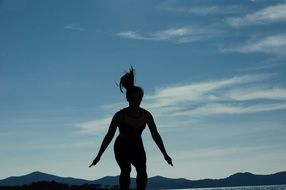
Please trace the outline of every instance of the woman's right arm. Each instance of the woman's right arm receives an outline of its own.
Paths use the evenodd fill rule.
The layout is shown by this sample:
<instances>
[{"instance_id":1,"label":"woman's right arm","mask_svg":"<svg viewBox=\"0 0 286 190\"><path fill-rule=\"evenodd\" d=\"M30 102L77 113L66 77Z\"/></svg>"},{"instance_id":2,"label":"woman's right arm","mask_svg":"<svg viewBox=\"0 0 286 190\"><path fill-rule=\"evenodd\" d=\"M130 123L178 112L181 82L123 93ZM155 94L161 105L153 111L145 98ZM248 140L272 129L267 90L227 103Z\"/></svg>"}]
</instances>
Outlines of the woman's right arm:
<instances>
[{"instance_id":1,"label":"woman's right arm","mask_svg":"<svg viewBox=\"0 0 286 190\"><path fill-rule=\"evenodd\" d=\"M99 161L102 155L110 143L113 138L116 131L118 125L119 125L121 117L120 116L121 114L119 110L113 117L111 122L107 133L103 140L100 148L98 153L96 157L93 161L91 165L88 167L90 167L97 164Z\"/></svg>"}]
</instances>

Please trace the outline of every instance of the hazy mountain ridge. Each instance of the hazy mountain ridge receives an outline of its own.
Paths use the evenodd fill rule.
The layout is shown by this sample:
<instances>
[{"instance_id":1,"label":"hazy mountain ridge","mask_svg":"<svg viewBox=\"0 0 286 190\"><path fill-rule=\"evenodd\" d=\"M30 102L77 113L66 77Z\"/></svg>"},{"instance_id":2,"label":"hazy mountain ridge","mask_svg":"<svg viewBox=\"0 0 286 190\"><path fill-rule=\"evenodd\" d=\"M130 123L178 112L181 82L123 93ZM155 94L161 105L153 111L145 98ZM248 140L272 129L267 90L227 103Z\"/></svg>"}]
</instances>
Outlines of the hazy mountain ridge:
<instances>
[{"instance_id":1,"label":"hazy mountain ridge","mask_svg":"<svg viewBox=\"0 0 286 190\"><path fill-rule=\"evenodd\" d=\"M277 185L286 184L286 172L281 172L273 174L267 175L256 175L251 173L245 172L247 173L237 173L230 176L226 178L220 179L210 179L194 180L190 180L182 178L173 179L160 176L155 176L148 179L148 189L154 189L183 188L206 187L224 187L241 186L264 185ZM54 181L60 183L71 185L96 184L109 185L113 186L118 184L118 176L108 176L95 180L89 180L79 179L68 177L61 177L40 172L34 172L29 174L21 176L15 177L9 177L5 179L0 180L0 186L14 186L19 185L30 184L34 182L45 181ZM135 184L135 180L133 177L131 180L131 185L134 186Z\"/></svg>"}]
</instances>

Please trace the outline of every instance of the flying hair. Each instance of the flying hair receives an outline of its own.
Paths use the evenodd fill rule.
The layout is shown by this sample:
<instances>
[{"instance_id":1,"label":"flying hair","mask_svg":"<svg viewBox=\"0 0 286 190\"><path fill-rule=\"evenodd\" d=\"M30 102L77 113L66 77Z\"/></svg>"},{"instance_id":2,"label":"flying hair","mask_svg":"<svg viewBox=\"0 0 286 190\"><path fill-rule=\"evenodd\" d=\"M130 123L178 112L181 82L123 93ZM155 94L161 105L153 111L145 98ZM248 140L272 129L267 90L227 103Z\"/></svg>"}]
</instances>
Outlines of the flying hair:
<instances>
[{"instance_id":1,"label":"flying hair","mask_svg":"<svg viewBox=\"0 0 286 190\"><path fill-rule=\"evenodd\" d=\"M126 95L127 101L129 101L132 94L137 93L142 99L144 95L144 92L142 88L134 85L135 79L135 69L131 66L130 70L121 77L119 86L120 88L120 90L123 94L123 87L126 91Z\"/></svg>"},{"instance_id":2,"label":"flying hair","mask_svg":"<svg viewBox=\"0 0 286 190\"><path fill-rule=\"evenodd\" d=\"M126 74L121 77L120 82L120 86L119 84L120 90L123 94L123 88L127 89L125 90L127 91L133 88L134 86L135 71L132 66L131 66L130 70Z\"/></svg>"}]
</instances>

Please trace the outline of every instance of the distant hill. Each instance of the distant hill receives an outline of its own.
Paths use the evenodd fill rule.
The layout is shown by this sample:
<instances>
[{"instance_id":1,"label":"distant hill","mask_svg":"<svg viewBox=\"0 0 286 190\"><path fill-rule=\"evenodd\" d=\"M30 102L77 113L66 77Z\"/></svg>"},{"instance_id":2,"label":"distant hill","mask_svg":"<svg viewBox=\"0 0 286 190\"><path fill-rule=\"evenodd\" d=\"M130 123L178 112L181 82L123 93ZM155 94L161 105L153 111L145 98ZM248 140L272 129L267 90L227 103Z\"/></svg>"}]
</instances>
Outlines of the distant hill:
<instances>
[{"instance_id":1,"label":"distant hill","mask_svg":"<svg viewBox=\"0 0 286 190\"><path fill-rule=\"evenodd\" d=\"M243 186L266 185L277 185L286 184L286 172L279 172L279 173L267 175L257 175L249 173L237 173L226 178L220 179L210 179L194 180L190 180L182 178L175 179L158 176L152 177L148 179L148 189L168 189L191 188L214 187L226 187ZM53 175L43 173L39 172L34 172L27 175L15 177L11 177L1 180L0 181L0 186L14 186L19 185L30 184L34 182L45 181L54 181L60 183L71 185L96 184L109 185L113 186L118 184L118 176L107 176L97 180L89 180L79 179L68 177L60 177ZM135 179L132 177L131 183L134 188L135 183Z\"/></svg>"},{"instance_id":2,"label":"distant hill","mask_svg":"<svg viewBox=\"0 0 286 190\"><path fill-rule=\"evenodd\" d=\"M60 177L53 175L40 172L34 172L26 175L14 177L9 177L0 181L0 186L15 186L19 185L30 184L34 182L45 181L55 181L59 183L62 183L72 185L81 185L86 183L90 183L90 181L86 180L73 178L69 177Z\"/></svg>"}]
</instances>

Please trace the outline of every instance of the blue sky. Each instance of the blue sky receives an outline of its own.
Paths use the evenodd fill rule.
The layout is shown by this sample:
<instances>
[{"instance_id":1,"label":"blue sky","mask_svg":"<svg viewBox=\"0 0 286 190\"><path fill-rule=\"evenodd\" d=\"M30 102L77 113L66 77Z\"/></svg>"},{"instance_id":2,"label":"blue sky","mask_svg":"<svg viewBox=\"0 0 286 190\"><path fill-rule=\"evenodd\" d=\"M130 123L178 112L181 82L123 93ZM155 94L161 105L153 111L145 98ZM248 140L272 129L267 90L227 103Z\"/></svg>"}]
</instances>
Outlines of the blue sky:
<instances>
[{"instance_id":1,"label":"blue sky","mask_svg":"<svg viewBox=\"0 0 286 190\"><path fill-rule=\"evenodd\" d=\"M150 1L114 0L100 1L52 0L48 1L30 0L0 0L0 152L1 156L0 169L0 178L21 175L36 171L40 171L62 176L69 176L90 179L119 174L119 169L114 159L112 142L104 154L101 161L96 167L89 170L88 166L96 154L108 127L112 115L127 104L124 96L116 85L122 75L132 64L136 71L136 84L144 88L145 94L142 106L150 111L154 117L168 152L173 159L174 167L169 167L153 141L147 128L143 135L148 159L148 176L162 175L167 177L195 179L208 178L222 178L237 172L251 172L261 174L275 173L286 169L285 157L286 113L286 11L286 0L251 0L235 1L223 0L217 1L203 0L156 0Z\"/></svg>"}]
</instances>

